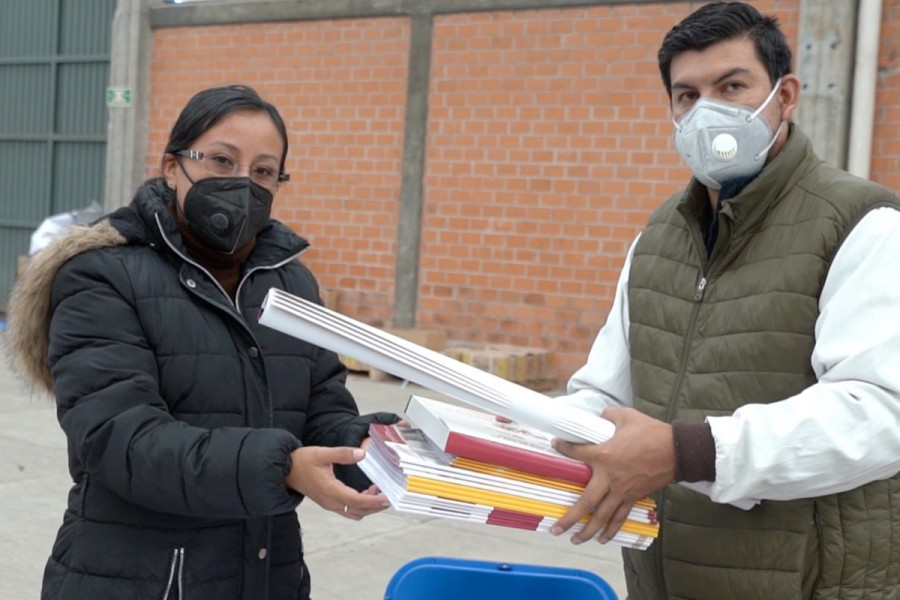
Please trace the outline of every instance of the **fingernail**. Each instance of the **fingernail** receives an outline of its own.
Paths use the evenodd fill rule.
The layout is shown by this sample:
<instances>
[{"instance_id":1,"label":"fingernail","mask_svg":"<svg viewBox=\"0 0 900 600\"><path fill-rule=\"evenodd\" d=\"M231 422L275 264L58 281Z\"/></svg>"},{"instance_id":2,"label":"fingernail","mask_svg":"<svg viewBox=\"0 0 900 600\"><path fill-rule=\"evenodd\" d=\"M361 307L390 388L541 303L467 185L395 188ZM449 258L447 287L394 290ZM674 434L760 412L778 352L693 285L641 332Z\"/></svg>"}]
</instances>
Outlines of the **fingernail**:
<instances>
[{"instance_id":1,"label":"fingernail","mask_svg":"<svg viewBox=\"0 0 900 600\"><path fill-rule=\"evenodd\" d=\"M358 448L353 450L353 457L356 459L361 459L365 456L365 452L361 449L358 449Z\"/></svg>"},{"instance_id":2,"label":"fingernail","mask_svg":"<svg viewBox=\"0 0 900 600\"><path fill-rule=\"evenodd\" d=\"M574 537L572 538L571 539L571 543L574 545L578 545L582 543L583 543L584 540Z\"/></svg>"},{"instance_id":3,"label":"fingernail","mask_svg":"<svg viewBox=\"0 0 900 600\"><path fill-rule=\"evenodd\" d=\"M553 526L550 530L551 535L555 536L559 536L563 531L561 527L557 526Z\"/></svg>"}]
</instances>

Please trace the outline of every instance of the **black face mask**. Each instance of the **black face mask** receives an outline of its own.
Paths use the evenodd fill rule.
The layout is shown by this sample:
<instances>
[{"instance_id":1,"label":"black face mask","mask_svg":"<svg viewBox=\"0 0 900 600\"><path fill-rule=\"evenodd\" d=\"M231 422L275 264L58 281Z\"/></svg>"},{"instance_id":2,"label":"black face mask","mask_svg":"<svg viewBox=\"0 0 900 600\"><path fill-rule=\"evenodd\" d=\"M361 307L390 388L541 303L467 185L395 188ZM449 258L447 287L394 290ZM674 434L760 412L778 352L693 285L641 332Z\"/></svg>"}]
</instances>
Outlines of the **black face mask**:
<instances>
[{"instance_id":1,"label":"black face mask","mask_svg":"<svg viewBox=\"0 0 900 600\"><path fill-rule=\"evenodd\" d=\"M193 184L185 196L183 210L185 219L195 236L210 248L224 254L232 254L251 240L265 225L269 220L273 198L272 193L267 189L257 184L247 177L213 177L199 180Z\"/></svg>"}]
</instances>

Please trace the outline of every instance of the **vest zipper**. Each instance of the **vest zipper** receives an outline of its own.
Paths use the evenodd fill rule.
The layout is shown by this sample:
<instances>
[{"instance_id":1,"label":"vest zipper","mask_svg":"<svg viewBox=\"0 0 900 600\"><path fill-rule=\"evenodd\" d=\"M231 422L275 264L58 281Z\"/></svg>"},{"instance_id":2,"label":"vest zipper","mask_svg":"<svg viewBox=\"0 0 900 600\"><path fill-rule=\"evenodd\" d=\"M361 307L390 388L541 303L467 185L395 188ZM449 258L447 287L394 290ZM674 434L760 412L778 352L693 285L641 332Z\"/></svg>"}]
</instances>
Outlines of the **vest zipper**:
<instances>
[{"instance_id":1,"label":"vest zipper","mask_svg":"<svg viewBox=\"0 0 900 600\"><path fill-rule=\"evenodd\" d=\"M683 383L688 359L697 319L703 303L706 288L714 266L719 261L717 256L715 261L711 260L713 256L707 256L705 243L699 233L699 229L690 228L690 234L700 258L700 276L694 291L692 298L694 305L685 333L685 342L680 361L678 379L671 391L666 412L666 422L671 423L675 412L677 395ZM658 523L663 523L664 519L666 487L659 492L657 507ZM665 589L666 583L664 564L665 558L660 549L657 562L659 582ZM716 247L727 247L731 238L731 227L727 227L724 232L720 231L720 238L717 242Z\"/></svg>"},{"instance_id":2,"label":"vest zipper","mask_svg":"<svg viewBox=\"0 0 900 600\"><path fill-rule=\"evenodd\" d=\"M168 600L174 584L177 590L177 597L173 600L184 600L183 579L184 553L184 547L173 549L173 554L170 565L169 575L165 591L161 600ZM177 581L176 577L177 572Z\"/></svg>"},{"instance_id":3,"label":"vest zipper","mask_svg":"<svg viewBox=\"0 0 900 600\"><path fill-rule=\"evenodd\" d=\"M675 403L678 391L681 387L685 376L686 365L690 351L690 340L692 339L695 326L702 304L704 292L707 282L707 277L701 275L693 297L694 305L686 331L684 348L681 355L678 379L671 392L668 403L665 422L671 423L675 410ZM660 524L664 523L666 487L660 490L657 502L657 517ZM661 548L658 553L658 559L657 564L659 581L663 588L667 585L664 566L665 558Z\"/></svg>"},{"instance_id":4,"label":"vest zipper","mask_svg":"<svg viewBox=\"0 0 900 600\"><path fill-rule=\"evenodd\" d=\"M702 302L705 288L707 283L707 280L705 276L701 276L696 289L693 299L694 302L698 303Z\"/></svg>"}]
</instances>

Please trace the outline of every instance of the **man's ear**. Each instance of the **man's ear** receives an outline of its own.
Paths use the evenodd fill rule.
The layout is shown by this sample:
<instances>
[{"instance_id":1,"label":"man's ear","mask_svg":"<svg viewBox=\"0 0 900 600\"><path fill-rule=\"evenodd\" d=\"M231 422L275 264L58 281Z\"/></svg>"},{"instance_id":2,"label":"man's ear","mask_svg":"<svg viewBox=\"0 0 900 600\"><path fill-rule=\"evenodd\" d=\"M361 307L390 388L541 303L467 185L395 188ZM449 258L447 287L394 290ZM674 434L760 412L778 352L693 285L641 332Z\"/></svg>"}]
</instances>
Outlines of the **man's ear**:
<instances>
[{"instance_id":1,"label":"man's ear","mask_svg":"<svg viewBox=\"0 0 900 600\"><path fill-rule=\"evenodd\" d=\"M781 121L790 121L794 111L799 102L799 98L801 86L799 78L793 74L788 74L782 77L780 88L777 94L777 98L781 107Z\"/></svg>"}]
</instances>

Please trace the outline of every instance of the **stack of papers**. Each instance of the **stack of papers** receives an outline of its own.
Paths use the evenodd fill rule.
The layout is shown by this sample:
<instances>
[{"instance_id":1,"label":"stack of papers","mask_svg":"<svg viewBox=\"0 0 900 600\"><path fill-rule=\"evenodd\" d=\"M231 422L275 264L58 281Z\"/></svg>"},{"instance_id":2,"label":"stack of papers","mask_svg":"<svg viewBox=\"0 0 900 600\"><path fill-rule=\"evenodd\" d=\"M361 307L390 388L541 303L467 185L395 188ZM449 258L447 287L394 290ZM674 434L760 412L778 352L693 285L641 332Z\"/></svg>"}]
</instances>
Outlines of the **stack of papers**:
<instances>
[{"instance_id":1,"label":"stack of papers","mask_svg":"<svg viewBox=\"0 0 900 600\"><path fill-rule=\"evenodd\" d=\"M404 512L545 532L571 507L584 491L584 486L565 479L534 474L527 463L522 464L529 471L510 468L504 465L465 458L445 452L421 429L375 424L370 427L371 442L366 457L359 465L366 474L386 495L395 509ZM610 542L643 551L658 537L655 503L648 498L640 501L632 509L625 524ZM573 533L581 530L590 517L587 516L569 531ZM426 401L434 406L444 403L412 396L411 402ZM528 451L553 453L548 440L545 448ZM512 456L523 450L513 447Z\"/></svg>"}]
</instances>

